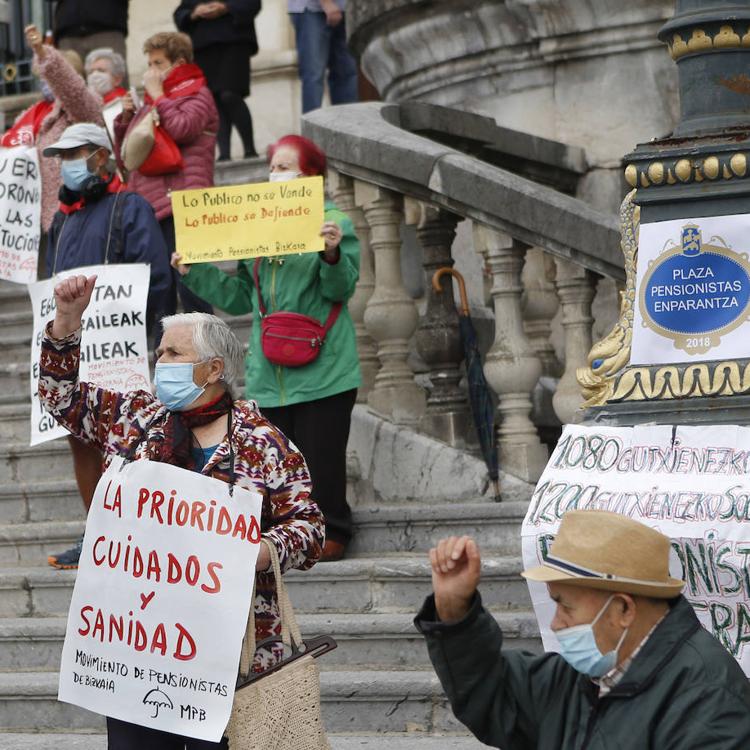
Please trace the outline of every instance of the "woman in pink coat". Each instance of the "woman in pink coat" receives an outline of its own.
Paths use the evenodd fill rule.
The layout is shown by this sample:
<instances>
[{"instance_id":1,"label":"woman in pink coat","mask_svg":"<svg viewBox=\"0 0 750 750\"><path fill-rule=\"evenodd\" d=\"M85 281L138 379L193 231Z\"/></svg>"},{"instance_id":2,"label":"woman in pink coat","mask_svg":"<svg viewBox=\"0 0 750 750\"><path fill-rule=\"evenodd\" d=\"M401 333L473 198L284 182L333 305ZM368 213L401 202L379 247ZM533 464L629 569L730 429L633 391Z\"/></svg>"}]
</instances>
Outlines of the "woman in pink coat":
<instances>
[{"instance_id":1,"label":"woman in pink coat","mask_svg":"<svg viewBox=\"0 0 750 750\"><path fill-rule=\"evenodd\" d=\"M173 32L161 32L147 39L143 48L148 60L148 69L144 76L145 104L136 113L132 97L128 94L123 99L123 111L115 120L116 148L119 154L128 133L154 108L158 111L160 125L179 147L183 163L183 168L170 174L147 176L136 170L129 175L128 187L141 195L153 206L164 236L170 258L175 249L174 223L169 193L173 190L213 187L215 145L219 121L215 103L202 72L194 63L191 39L185 34ZM177 281L177 285L184 311L212 312L212 308ZM176 296L173 292L169 301L167 314L174 314L176 306Z\"/></svg>"},{"instance_id":2,"label":"woman in pink coat","mask_svg":"<svg viewBox=\"0 0 750 750\"><path fill-rule=\"evenodd\" d=\"M99 96L89 90L83 77L83 63L77 54L73 58L70 52L62 53L50 46L43 44L42 35L34 25L26 28L26 39L34 54L34 66L43 82L47 83L48 95L53 96L53 107L42 121L36 140L39 156L42 192L41 214L43 232L48 231L59 205L58 193L62 184L59 161L53 157L44 157L43 152L46 147L59 140L64 130L70 125L81 122L88 122L103 126L101 111L102 102ZM70 61L71 57L76 62L78 71Z\"/></svg>"}]
</instances>

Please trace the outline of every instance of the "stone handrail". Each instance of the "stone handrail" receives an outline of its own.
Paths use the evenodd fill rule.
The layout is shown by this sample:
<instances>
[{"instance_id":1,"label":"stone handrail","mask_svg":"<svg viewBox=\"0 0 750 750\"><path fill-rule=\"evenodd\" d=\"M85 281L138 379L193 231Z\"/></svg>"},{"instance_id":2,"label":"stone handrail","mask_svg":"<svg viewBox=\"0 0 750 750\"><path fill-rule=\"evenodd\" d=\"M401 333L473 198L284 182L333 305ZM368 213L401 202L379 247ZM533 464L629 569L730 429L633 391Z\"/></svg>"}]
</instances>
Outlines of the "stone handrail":
<instances>
[{"instance_id":1,"label":"stone handrail","mask_svg":"<svg viewBox=\"0 0 750 750\"><path fill-rule=\"evenodd\" d=\"M323 148L329 160L329 188L336 203L352 217L362 248L359 284L349 306L355 325L364 382L358 396L376 413L397 424L409 425L462 449L475 448L466 394L461 388L463 351L453 294L435 292L430 282L435 269L453 265L452 251L458 222L466 218L473 223L473 249L481 255L494 311L494 341L485 358L484 373L498 400L497 438L501 470L532 483L539 478L549 455L531 418L533 395L542 376L556 385L552 403L559 422L576 421L581 401L575 370L584 364L592 343L592 305L599 275L619 282L625 277L618 220L561 191L571 190L587 168L582 150L498 127L492 119L419 102L399 104L367 103L316 110L303 118L303 133ZM426 295L422 316L405 287L401 263L403 223L414 225L421 249ZM564 345L564 367L558 361L551 337L552 321L559 309ZM427 388L424 376L414 379L411 343L427 368Z\"/></svg>"},{"instance_id":2,"label":"stone handrail","mask_svg":"<svg viewBox=\"0 0 750 750\"><path fill-rule=\"evenodd\" d=\"M551 253L604 276L620 280L625 278L619 243L619 224L615 216L598 211L582 201L487 163L452 148L401 128L400 104L368 103L317 110L303 117L303 132L323 148L334 168L339 172L429 203L503 232L530 246L539 246Z\"/></svg>"}]
</instances>

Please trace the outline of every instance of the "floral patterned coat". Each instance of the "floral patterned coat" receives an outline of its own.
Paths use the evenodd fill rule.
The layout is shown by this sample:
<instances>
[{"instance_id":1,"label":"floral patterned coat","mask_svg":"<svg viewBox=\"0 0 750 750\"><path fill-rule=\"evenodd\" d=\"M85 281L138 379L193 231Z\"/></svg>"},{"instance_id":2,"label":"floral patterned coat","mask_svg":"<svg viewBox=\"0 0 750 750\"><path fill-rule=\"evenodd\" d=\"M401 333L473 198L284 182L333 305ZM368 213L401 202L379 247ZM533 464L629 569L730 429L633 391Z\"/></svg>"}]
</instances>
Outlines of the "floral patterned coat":
<instances>
[{"instance_id":1,"label":"floral patterned coat","mask_svg":"<svg viewBox=\"0 0 750 750\"><path fill-rule=\"evenodd\" d=\"M311 497L311 482L304 458L282 433L262 416L254 402L237 400L232 413L232 444L235 450L235 476L238 484L263 495L261 522L263 536L274 544L279 555L282 572L294 568L309 569L320 557L324 540L324 520L318 507ZM136 442L135 458L157 459L164 437L163 427L168 415L167 408L150 393L142 390L123 393L109 391L78 380L81 329L61 340L52 339L48 329L42 343L40 363L39 396L42 406L74 436L102 450L106 467L114 456L126 456L131 446ZM257 642L280 633L280 619L275 594L275 581L272 573L258 573L256 583L255 609ZM229 480L229 443L225 437L201 473L225 481ZM280 647L258 649L253 667L256 672L274 664L280 656Z\"/></svg>"}]
</instances>

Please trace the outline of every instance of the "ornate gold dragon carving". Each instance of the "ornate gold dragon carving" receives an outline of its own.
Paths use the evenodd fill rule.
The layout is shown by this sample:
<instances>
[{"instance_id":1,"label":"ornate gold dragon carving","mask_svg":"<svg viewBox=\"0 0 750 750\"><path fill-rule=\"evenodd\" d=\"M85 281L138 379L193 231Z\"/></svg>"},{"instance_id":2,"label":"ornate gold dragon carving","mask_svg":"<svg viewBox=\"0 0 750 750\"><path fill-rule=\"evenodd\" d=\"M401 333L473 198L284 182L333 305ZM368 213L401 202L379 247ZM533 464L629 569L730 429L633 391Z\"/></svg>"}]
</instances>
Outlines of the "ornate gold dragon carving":
<instances>
[{"instance_id":1,"label":"ornate gold dragon carving","mask_svg":"<svg viewBox=\"0 0 750 750\"><path fill-rule=\"evenodd\" d=\"M610 333L600 341L593 345L588 357L589 367L577 368L577 379L585 399L583 408L608 402L614 393L614 384L616 376L629 362L630 357L633 323L633 308L635 299L638 232L640 209L634 202L636 190L632 190L625 198L620 208L621 232L621 246L624 257L626 280L625 288L621 295L620 317Z\"/></svg>"}]
</instances>

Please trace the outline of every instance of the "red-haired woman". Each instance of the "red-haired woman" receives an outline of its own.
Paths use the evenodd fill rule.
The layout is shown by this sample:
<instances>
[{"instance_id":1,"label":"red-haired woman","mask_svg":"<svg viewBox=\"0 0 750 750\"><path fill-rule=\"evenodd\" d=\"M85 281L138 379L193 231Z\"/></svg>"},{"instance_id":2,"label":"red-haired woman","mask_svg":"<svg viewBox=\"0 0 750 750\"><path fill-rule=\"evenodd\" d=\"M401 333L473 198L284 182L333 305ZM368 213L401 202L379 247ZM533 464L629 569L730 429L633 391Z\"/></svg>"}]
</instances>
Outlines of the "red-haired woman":
<instances>
[{"instance_id":1,"label":"red-haired woman","mask_svg":"<svg viewBox=\"0 0 750 750\"><path fill-rule=\"evenodd\" d=\"M252 335L246 361L245 395L258 404L266 417L291 439L306 458L313 483L313 496L325 515L327 536L322 560L340 559L351 536L351 512L346 499L346 451L352 410L361 380L354 328L346 303L353 293L358 279L360 249L351 220L327 200L321 233L325 241L325 250L318 254L289 255L256 261L252 259L239 261L236 276L230 276L211 263L182 265L176 253L173 262L186 286L204 300L233 315L253 313ZM337 315L316 360L302 367L287 367L271 363L264 354L261 345L261 312L257 296L259 292L267 313L281 311L301 313L324 323L332 314ZM325 175L326 156L314 143L303 137L291 135L283 137L269 148L270 181L282 181L302 176ZM254 279L256 264L260 289L256 290Z\"/></svg>"}]
</instances>

